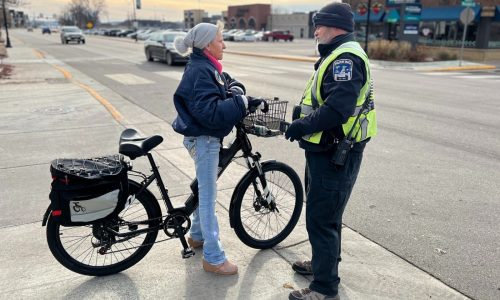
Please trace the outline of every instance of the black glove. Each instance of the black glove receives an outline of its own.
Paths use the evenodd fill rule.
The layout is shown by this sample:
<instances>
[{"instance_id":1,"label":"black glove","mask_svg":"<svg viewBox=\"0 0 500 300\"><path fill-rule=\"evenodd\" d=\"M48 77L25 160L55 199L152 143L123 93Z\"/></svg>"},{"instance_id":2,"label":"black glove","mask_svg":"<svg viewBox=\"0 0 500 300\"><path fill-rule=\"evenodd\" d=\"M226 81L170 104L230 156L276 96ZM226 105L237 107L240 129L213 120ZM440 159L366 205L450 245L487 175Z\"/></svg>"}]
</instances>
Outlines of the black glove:
<instances>
[{"instance_id":1,"label":"black glove","mask_svg":"<svg viewBox=\"0 0 500 300\"><path fill-rule=\"evenodd\" d=\"M246 89L244 85L240 82L234 79L228 84L228 89L234 93L241 95L245 95L246 93Z\"/></svg>"},{"instance_id":2,"label":"black glove","mask_svg":"<svg viewBox=\"0 0 500 300\"><path fill-rule=\"evenodd\" d=\"M258 108L260 108L262 112L267 113L269 109L269 105L268 105L267 101L261 98L251 97L252 96L247 96L248 104L248 110L250 113L254 113Z\"/></svg>"},{"instance_id":3,"label":"black glove","mask_svg":"<svg viewBox=\"0 0 500 300\"><path fill-rule=\"evenodd\" d=\"M228 84L233 80L231 76L226 72L222 72L222 74L225 80Z\"/></svg>"},{"instance_id":4,"label":"black glove","mask_svg":"<svg viewBox=\"0 0 500 300\"><path fill-rule=\"evenodd\" d=\"M300 120L296 120L292 122L285 133L285 137L288 141L288 139L292 142L296 140L302 139L300 138L305 135L302 128L302 124L301 124Z\"/></svg>"},{"instance_id":5,"label":"black glove","mask_svg":"<svg viewBox=\"0 0 500 300\"><path fill-rule=\"evenodd\" d=\"M222 74L228 86L228 90L229 90L233 93L231 94L241 95L245 95L246 93L246 89L244 85L240 82L230 76L227 72L223 72Z\"/></svg>"}]
</instances>

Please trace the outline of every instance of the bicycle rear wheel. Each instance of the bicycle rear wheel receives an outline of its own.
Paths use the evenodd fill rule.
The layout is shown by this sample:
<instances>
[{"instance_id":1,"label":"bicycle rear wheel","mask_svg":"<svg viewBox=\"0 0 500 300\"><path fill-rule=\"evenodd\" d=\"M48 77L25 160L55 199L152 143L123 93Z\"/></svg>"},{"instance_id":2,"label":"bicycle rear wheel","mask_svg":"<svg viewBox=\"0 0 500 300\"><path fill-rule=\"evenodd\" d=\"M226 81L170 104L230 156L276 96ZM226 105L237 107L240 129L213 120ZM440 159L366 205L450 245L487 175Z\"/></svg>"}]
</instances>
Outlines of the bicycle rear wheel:
<instances>
[{"instance_id":1,"label":"bicycle rear wheel","mask_svg":"<svg viewBox=\"0 0 500 300\"><path fill-rule=\"evenodd\" d=\"M263 164L262 167L267 185L273 199L271 203L259 196L256 190L262 191L262 186L256 172L253 172L243 180L237 188L231 214L235 232L241 241L250 247L260 249L267 249L276 245L285 239L291 232L297 223L300 216L303 204L303 194L302 185L299 177L295 171L287 165L279 162L269 162Z\"/></svg>"},{"instance_id":2,"label":"bicycle rear wheel","mask_svg":"<svg viewBox=\"0 0 500 300\"><path fill-rule=\"evenodd\" d=\"M120 213L117 219L100 222L91 225L64 227L52 218L48 219L46 234L49 247L53 255L62 265L70 270L80 274L94 276L103 276L118 273L136 264L149 252L157 237L158 230L154 230L144 233L133 234L125 238L117 236L105 229L109 228L120 233L130 233L158 225L161 220L161 210L155 198L149 192L143 192L135 196L135 200ZM129 180L130 195L134 195L139 189L139 184ZM154 220L148 222L145 220Z\"/></svg>"}]
</instances>

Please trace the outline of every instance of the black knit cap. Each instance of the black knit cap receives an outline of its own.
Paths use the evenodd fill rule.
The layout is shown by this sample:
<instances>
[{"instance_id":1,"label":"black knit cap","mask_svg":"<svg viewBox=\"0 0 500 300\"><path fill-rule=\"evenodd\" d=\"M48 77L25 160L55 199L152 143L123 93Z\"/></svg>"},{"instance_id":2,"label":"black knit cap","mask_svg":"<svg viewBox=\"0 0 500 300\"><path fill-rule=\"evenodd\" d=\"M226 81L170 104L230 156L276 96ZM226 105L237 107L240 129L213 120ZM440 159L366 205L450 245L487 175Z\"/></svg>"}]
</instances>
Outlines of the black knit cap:
<instances>
[{"instance_id":1,"label":"black knit cap","mask_svg":"<svg viewBox=\"0 0 500 300\"><path fill-rule=\"evenodd\" d=\"M334 27L342 29L348 32L354 32L354 15L351 8L349 4L345 3L331 3L320 9L320 11L313 16L313 22L314 26L321 25L329 27Z\"/></svg>"}]
</instances>

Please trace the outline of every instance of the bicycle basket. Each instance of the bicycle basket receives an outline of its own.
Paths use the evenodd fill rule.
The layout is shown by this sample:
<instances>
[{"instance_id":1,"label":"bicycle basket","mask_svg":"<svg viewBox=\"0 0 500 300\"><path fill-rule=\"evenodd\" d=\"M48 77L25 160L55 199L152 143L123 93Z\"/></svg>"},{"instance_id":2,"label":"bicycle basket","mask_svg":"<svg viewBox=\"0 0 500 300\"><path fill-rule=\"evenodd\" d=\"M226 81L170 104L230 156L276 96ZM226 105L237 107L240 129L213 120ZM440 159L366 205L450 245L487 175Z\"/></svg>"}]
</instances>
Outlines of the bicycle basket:
<instances>
[{"instance_id":1,"label":"bicycle basket","mask_svg":"<svg viewBox=\"0 0 500 300\"><path fill-rule=\"evenodd\" d=\"M51 186L51 191L49 197L51 201L52 216L57 218L58 222L64 226L81 225L89 224L95 221L115 216L123 209L128 195L128 188L127 167L123 160L123 156L119 155L108 156L85 159L57 159L52 162L50 168L53 180Z\"/></svg>"},{"instance_id":2,"label":"bicycle basket","mask_svg":"<svg viewBox=\"0 0 500 300\"><path fill-rule=\"evenodd\" d=\"M269 106L268 112L264 113L260 110L256 110L256 112L248 114L243 121L244 127L257 129L258 128L263 128L267 131L280 131L282 127L281 123L285 121L287 106L288 102L280 100L276 98L271 100L266 100ZM268 134L263 133L262 130L251 130L247 132L257 135L262 136L268 136Z\"/></svg>"}]
</instances>

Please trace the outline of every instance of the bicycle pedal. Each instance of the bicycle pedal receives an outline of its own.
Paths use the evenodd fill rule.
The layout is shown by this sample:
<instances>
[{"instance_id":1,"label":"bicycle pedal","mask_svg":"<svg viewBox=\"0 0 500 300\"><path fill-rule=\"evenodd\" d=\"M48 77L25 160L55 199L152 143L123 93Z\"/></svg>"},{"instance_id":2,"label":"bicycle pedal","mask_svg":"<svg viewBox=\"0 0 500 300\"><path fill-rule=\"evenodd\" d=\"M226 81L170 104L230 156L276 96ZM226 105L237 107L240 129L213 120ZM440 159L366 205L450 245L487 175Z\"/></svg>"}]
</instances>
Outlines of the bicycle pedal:
<instances>
[{"instance_id":1,"label":"bicycle pedal","mask_svg":"<svg viewBox=\"0 0 500 300\"><path fill-rule=\"evenodd\" d=\"M195 251L194 251L190 248L188 246L188 248L181 250L181 254L183 259L189 258L195 255Z\"/></svg>"}]
</instances>

